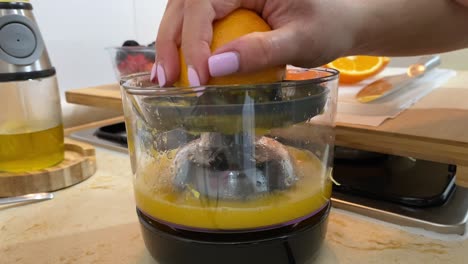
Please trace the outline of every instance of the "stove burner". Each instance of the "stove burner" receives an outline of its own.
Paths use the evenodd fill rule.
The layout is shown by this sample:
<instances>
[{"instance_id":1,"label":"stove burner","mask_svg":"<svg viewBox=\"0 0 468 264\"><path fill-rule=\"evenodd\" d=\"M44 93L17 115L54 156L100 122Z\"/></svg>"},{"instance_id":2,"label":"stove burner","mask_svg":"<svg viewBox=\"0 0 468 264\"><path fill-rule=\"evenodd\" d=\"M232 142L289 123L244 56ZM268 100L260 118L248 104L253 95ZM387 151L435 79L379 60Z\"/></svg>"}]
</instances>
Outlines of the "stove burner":
<instances>
[{"instance_id":1,"label":"stove burner","mask_svg":"<svg viewBox=\"0 0 468 264\"><path fill-rule=\"evenodd\" d=\"M341 184L334 187L334 191L398 204L405 206L418 207L425 207L438 206L444 204L452 194L455 187L455 179L456 167L453 165L421 160L417 160L413 158L359 151L361 154L357 155L354 153L348 157L340 156L335 156L334 165L334 179ZM345 153L352 153L348 151Z\"/></svg>"}]
</instances>

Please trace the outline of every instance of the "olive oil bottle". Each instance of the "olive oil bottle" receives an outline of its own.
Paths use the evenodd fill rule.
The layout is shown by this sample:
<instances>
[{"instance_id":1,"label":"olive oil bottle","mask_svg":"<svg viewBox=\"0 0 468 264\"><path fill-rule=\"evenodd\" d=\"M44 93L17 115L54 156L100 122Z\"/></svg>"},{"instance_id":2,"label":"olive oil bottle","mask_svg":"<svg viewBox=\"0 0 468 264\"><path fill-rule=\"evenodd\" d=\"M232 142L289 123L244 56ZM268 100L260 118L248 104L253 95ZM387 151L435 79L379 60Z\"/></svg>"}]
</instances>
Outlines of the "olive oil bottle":
<instances>
[{"instance_id":1,"label":"olive oil bottle","mask_svg":"<svg viewBox=\"0 0 468 264\"><path fill-rule=\"evenodd\" d=\"M24 131L23 133L7 134L0 134L0 171L16 172L27 171L34 171L53 166L61 162L64 158L64 151L63 128L62 124L48 129L39 131Z\"/></svg>"},{"instance_id":2,"label":"olive oil bottle","mask_svg":"<svg viewBox=\"0 0 468 264\"><path fill-rule=\"evenodd\" d=\"M60 96L56 75L56 71L49 58L46 46L34 17L32 4L28 1L16 1L0 0L0 26L3 30L0 39L0 173L7 172L13 172L36 171L50 167L64 160L64 148L63 127Z\"/></svg>"},{"instance_id":3,"label":"olive oil bottle","mask_svg":"<svg viewBox=\"0 0 468 264\"><path fill-rule=\"evenodd\" d=\"M24 172L36 171L53 166L64 160L64 135L60 102L60 98L57 87L55 75L47 78L32 80L9 82L0 82L0 172Z\"/></svg>"}]
</instances>

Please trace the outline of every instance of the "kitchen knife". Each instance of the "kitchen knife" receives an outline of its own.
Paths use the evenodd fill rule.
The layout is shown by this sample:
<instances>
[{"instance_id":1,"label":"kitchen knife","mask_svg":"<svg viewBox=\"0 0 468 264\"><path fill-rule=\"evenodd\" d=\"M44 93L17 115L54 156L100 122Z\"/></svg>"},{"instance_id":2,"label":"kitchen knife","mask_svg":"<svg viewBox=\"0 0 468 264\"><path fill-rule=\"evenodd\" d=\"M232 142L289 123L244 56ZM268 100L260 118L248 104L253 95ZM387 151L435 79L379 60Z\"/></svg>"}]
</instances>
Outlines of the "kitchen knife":
<instances>
[{"instance_id":1,"label":"kitchen knife","mask_svg":"<svg viewBox=\"0 0 468 264\"><path fill-rule=\"evenodd\" d=\"M0 198L0 205L16 203L25 202L38 201L49 200L54 198L54 194L52 193L35 193L33 194L29 194L18 196L10 197Z\"/></svg>"},{"instance_id":2,"label":"kitchen knife","mask_svg":"<svg viewBox=\"0 0 468 264\"><path fill-rule=\"evenodd\" d=\"M402 74L385 77L375 81L361 89L357 94L356 97L357 100L362 103L368 103L394 93L408 86L412 82L416 79L418 79L425 75L429 71L437 67L440 63L440 56L424 56L416 63L411 65L408 69L406 73Z\"/></svg>"}]
</instances>

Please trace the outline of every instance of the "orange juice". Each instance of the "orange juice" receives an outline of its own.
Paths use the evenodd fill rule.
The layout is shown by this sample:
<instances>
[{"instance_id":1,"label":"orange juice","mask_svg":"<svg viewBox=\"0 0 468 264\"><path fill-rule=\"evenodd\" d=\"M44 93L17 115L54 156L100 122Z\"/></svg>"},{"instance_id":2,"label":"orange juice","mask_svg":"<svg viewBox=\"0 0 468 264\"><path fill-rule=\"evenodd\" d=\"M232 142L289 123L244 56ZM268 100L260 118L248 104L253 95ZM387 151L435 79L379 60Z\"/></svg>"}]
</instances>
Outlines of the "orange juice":
<instances>
[{"instance_id":1,"label":"orange juice","mask_svg":"<svg viewBox=\"0 0 468 264\"><path fill-rule=\"evenodd\" d=\"M172 164L176 151L160 154L156 159L149 162L138 171L135 181L135 194L137 206L140 210L157 219L179 225L195 228L226 230L256 228L277 225L309 215L328 203L331 192L331 183L328 177L329 169L324 167L319 159L309 151L288 147L291 157L295 164L298 180L294 186L286 190L273 192L252 199L235 201L208 198L189 190L183 191L178 190L172 185L173 173Z\"/></svg>"}]
</instances>

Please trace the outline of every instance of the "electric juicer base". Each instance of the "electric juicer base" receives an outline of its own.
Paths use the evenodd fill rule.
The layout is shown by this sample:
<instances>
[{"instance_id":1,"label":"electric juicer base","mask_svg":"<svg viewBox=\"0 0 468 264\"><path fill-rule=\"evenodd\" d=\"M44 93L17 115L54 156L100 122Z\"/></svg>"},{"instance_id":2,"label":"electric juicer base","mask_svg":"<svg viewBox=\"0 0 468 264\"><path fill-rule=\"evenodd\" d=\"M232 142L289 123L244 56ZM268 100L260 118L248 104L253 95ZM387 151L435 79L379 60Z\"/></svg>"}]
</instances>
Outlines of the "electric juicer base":
<instances>
[{"instance_id":1,"label":"electric juicer base","mask_svg":"<svg viewBox=\"0 0 468 264\"><path fill-rule=\"evenodd\" d=\"M220 233L212 233L182 230L159 222L137 209L144 241L146 246L153 258L162 264L178 264L193 263L216 264L262 263L277 264L296 264L309 263L315 259L325 237L330 209L330 202L325 207L312 216L295 224L268 230L244 232Z\"/></svg>"}]
</instances>

